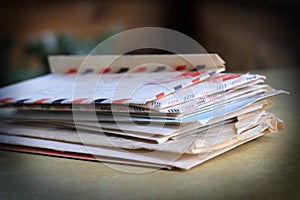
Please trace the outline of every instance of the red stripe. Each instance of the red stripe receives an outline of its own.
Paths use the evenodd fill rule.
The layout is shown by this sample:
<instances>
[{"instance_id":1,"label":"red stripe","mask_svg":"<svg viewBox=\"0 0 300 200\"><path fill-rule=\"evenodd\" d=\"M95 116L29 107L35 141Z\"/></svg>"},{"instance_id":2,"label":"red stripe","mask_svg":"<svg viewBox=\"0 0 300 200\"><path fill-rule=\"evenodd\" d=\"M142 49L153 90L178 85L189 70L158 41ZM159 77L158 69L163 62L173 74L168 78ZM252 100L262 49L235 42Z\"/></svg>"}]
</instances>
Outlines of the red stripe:
<instances>
[{"instance_id":1,"label":"red stripe","mask_svg":"<svg viewBox=\"0 0 300 200\"><path fill-rule=\"evenodd\" d=\"M71 68L65 73L68 74L72 74L77 73L77 69L75 68Z\"/></svg>"},{"instance_id":2,"label":"red stripe","mask_svg":"<svg viewBox=\"0 0 300 200\"><path fill-rule=\"evenodd\" d=\"M148 67L139 67L136 72L142 72L148 69L146 68Z\"/></svg>"},{"instance_id":3,"label":"red stripe","mask_svg":"<svg viewBox=\"0 0 300 200\"><path fill-rule=\"evenodd\" d=\"M198 76L206 72L207 71L197 71L192 73L189 75L193 77Z\"/></svg>"},{"instance_id":4,"label":"red stripe","mask_svg":"<svg viewBox=\"0 0 300 200\"><path fill-rule=\"evenodd\" d=\"M34 104L38 104L43 102L49 99L50 98L42 98L44 99L40 99L33 102Z\"/></svg>"},{"instance_id":5,"label":"red stripe","mask_svg":"<svg viewBox=\"0 0 300 200\"><path fill-rule=\"evenodd\" d=\"M107 73L111 72L111 68L108 67L104 69L99 73Z\"/></svg>"},{"instance_id":6,"label":"red stripe","mask_svg":"<svg viewBox=\"0 0 300 200\"><path fill-rule=\"evenodd\" d=\"M8 101L13 100L13 98L5 98L3 99L2 100L1 98L0 103L6 103Z\"/></svg>"},{"instance_id":7,"label":"red stripe","mask_svg":"<svg viewBox=\"0 0 300 200\"><path fill-rule=\"evenodd\" d=\"M238 78L242 75L240 74L225 74L220 77L222 77L222 81L225 81L233 79Z\"/></svg>"},{"instance_id":8,"label":"red stripe","mask_svg":"<svg viewBox=\"0 0 300 200\"><path fill-rule=\"evenodd\" d=\"M194 77L202 74L206 72L204 71L188 71L190 72L186 72L180 75L181 76L189 76Z\"/></svg>"},{"instance_id":9,"label":"red stripe","mask_svg":"<svg viewBox=\"0 0 300 200\"><path fill-rule=\"evenodd\" d=\"M72 103L73 104L78 104L87 99L88 98L78 98L80 99L73 100Z\"/></svg>"},{"instance_id":10,"label":"red stripe","mask_svg":"<svg viewBox=\"0 0 300 200\"><path fill-rule=\"evenodd\" d=\"M156 98L160 98L164 96L164 92L158 94L157 93Z\"/></svg>"},{"instance_id":11,"label":"red stripe","mask_svg":"<svg viewBox=\"0 0 300 200\"><path fill-rule=\"evenodd\" d=\"M125 98L121 99L118 99L112 102L113 103L122 103L126 101L131 100L131 98Z\"/></svg>"},{"instance_id":12,"label":"red stripe","mask_svg":"<svg viewBox=\"0 0 300 200\"><path fill-rule=\"evenodd\" d=\"M176 66L175 70L177 71L184 70L186 67L186 65L179 65L177 66Z\"/></svg>"},{"instance_id":13,"label":"red stripe","mask_svg":"<svg viewBox=\"0 0 300 200\"><path fill-rule=\"evenodd\" d=\"M180 75L178 76L190 76L191 72L185 72Z\"/></svg>"},{"instance_id":14,"label":"red stripe","mask_svg":"<svg viewBox=\"0 0 300 200\"><path fill-rule=\"evenodd\" d=\"M192 80L193 84L198 83L200 80L200 78L195 78L197 79Z\"/></svg>"}]
</instances>

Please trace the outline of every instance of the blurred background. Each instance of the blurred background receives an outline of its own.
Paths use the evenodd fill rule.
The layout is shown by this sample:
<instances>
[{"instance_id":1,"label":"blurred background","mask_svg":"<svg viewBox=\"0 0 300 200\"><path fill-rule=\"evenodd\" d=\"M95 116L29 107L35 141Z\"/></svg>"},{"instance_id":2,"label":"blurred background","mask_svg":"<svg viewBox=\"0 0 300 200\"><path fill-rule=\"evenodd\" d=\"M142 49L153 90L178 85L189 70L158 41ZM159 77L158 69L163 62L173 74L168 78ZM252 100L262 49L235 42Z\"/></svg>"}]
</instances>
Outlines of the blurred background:
<instances>
[{"instance_id":1,"label":"blurred background","mask_svg":"<svg viewBox=\"0 0 300 200\"><path fill-rule=\"evenodd\" d=\"M273 68L292 68L298 65L299 58L298 53L299 43L299 28L298 17L299 7L297 1L285 0L268 0L264 1L252 0L241 1L229 0L170 1L146 0L112 0L108 1L94 0L56 0L48 1L44 0L38 1L31 0L23 1L10 0L2 3L0 13L1 30L0 35L0 70L1 86L47 73L49 73L47 55L58 54L76 54L80 55L89 53L98 43L115 34L132 28L153 26L169 28L182 32L199 42L208 52L217 53L226 61L227 71L246 69ZM140 51L140 53L162 53L154 50ZM113 52L112 47L107 47L107 52Z\"/></svg>"}]
</instances>

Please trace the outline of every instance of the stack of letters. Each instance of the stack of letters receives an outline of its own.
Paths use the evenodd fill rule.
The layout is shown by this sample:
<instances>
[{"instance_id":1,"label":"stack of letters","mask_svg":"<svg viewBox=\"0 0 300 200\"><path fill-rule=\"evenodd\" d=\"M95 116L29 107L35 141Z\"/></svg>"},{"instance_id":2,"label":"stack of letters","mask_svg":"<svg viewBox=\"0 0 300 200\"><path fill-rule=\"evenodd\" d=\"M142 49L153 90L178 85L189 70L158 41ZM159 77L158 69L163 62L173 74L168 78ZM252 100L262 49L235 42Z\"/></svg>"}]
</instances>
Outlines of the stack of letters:
<instances>
[{"instance_id":1,"label":"stack of letters","mask_svg":"<svg viewBox=\"0 0 300 200\"><path fill-rule=\"evenodd\" d=\"M266 111L273 104L268 98L285 92L281 90L276 90L265 84L266 76L255 74L225 73L224 61L216 54L191 54L186 55L127 55L116 58L112 56L53 56L49 58L52 73L36 78L1 88L0 93L1 116L0 133L0 148L85 159L154 167L189 169L207 160L267 133L276 132L282 128L283 122L272 114Z\"/></svg>"}]
</instances>

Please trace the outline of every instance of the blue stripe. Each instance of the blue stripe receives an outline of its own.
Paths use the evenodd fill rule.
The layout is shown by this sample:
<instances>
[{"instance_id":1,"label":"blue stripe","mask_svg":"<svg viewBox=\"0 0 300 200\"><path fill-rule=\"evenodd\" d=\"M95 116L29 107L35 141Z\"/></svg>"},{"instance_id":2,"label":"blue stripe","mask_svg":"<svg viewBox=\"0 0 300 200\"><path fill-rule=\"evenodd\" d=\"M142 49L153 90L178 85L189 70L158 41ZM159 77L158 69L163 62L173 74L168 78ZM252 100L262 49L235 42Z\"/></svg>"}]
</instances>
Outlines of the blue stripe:
<instances>
[{"instance_id":1,"label":"blue stripe","mask_svg":"<svg viewBox=\"0 0 300 200\"><path fill-rule=\"evenodd\" d=\"M203 65L197 65L196 67L189 71L194 71L206 69L204 68L207 66Z\"/></svg>"},{"instance_id":2,"label":"blue stripe","mask_svg":"<svg viewBox=\"0 0 300 200\"><path fill-rule=\"evenodd\" d=\"M63 101L68 99L66 98L61 98L63 99L58 99L53 101L52 104L59 104Z\"/></svg>"},{"instance_id":3,"label":"blue stripe","mask_svg":"<svg viewBox=\"0 0 300 200\"><path fill-rule=\"evenodd\" d=\"M24 99L22 99L15 102L17 103L24 103L26 101L31 100L28 98Z\"/></svg>"},{"instance_id":4,"label":"blue stripe","mask_svg":"<svg viewBox=\"0 0 300 200\"><path fill-rule=\"evenodd\" d=\"M100 99L95 99L93 102L93 103L98 104L108 99L106 98L98 98Z\"/></svg>"},{"instance_id":5,"label":"blue stripe","mask_svg":"<svg viewBox=\"0 0 300 200\"><path fill-rule=\"evenodd\" d=\"M179 86L175 86L174 89L177 90L181 89L182 87L182 85L177 85Z\"/></svg>"},{"instance_id":6,"label":"blue stripe","mask_svg":"<svg viewBox=\"0 0 300 200\"><path fill-rule=\"evenodd\" d=\"M214 75L216 72L214 71L212 72L210 72L209 75L210 76Z\"/></svg>"},{"instance_id":7,"label":"blue stripe","mask_svg":"<svg viewBox=\"0 0 300 200\"><path fill-rule=\"evenodd\" d=\"M154 72L157 72L165 70L166 66L158 66Z\"/></svg>"},{"instance_id":8,"label":"blue stripe","mask_svg":"<svg viewBox=\"0 0 300 200\"><path fill-rule=\"evenodd\" d=\"M94 69L86 69L84 73L83 71L83 74L93 73L94 71Z\"/></svg>"},{"instance_id":9,"label":"blue stripe","mask_svg":"<svg viewBox=\"0 0 300 200\"><path fill-rule=\"evenodd\" d=\"M206 66L204 65L197 65L196 68L197 70L201 70L205 69Z\"/></svg>"},{"instance_id":10,"label":"blue stripe","mask_svg":"<svg viewBox=\"0 0 300 200\"><path fill-rule=\"evenodd\" d=\"M116 73L121 73L129 71L128 70L128 68L122 68Z\"/></svg>"}]
</instances>

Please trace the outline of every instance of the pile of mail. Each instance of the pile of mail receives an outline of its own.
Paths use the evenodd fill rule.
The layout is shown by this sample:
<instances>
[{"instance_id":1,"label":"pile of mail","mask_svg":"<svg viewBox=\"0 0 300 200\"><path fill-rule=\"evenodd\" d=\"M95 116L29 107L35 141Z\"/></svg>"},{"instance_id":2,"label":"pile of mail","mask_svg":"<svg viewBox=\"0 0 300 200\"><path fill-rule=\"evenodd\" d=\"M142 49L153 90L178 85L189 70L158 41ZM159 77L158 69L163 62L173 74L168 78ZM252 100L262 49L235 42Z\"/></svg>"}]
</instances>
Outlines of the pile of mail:
<instances>
[{"instance_id":1,"label":"pile of mail","mask_svg":"<svg viewBox=\"0 0 300 200\"><path fill-rule=\"evenodd\" d=\"M52 73L39 77L1 88L0 93L1 116L0 127L0 148L77 158L156 167L189 169L242 144L268 133L275 132L283 128L283 121L266 111L273 103L266 98L287 92L280 90L276 90L264 84L265 76L256 74L225 73L224 61L217 54L188 54L186 55L123 55L116 59L112 56L50 56L49 60Z\"/></svg>"}]
</instances>

